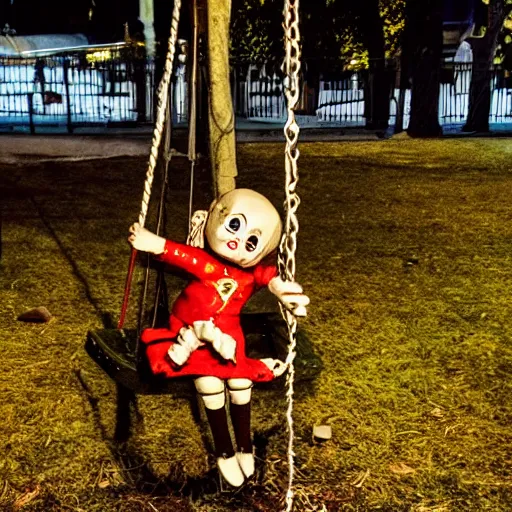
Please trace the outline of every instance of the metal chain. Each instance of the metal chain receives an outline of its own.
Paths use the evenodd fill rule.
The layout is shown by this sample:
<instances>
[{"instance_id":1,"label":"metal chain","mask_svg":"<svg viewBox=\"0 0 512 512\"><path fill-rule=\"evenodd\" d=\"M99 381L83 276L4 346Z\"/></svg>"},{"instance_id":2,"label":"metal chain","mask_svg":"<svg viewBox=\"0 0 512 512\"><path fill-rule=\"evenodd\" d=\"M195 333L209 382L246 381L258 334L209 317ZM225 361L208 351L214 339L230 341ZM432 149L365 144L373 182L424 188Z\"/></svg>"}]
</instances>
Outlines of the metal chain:
<instances>
[{"instance_id":1,"label":"metal chain","mask_svg":"<svg viewBox=\"0 0 512 512\"><path fill-rule=\"evenodd\" d=\"M285 88L288 117L283 131L286 140L285 157L285 171L286 175L285 188L285 231L280 244L280 254L278 260L280 274L284 280L295 281L297 234L299 226L296 213L300 200L296 192L298 180L298 171L297 162L299 155L297 147L299 131L294 112L300 96L299 82L300 64L300 36L298 22L299 18L298 14L299 0L285 0L284 19L286 54L284 65L287 81ZM175 0L172 19L171 32L164 74L159 86L158 97L158 107L152 145L146 177L139 221L141 227L145 224L158 153L164 127L165 113L174 59L181 0ZM289 435L288 448L289 475L286 499L286 511L291 512L293 505L294 452L293 411L294 378L295 374L293 362L295 358L297 321L293 314L282 308L282 314L288 326L289 348L286 362L288 366L286 398L288 402L287 417Z\"/></svg>"},{"instance_id":2,"label":"metal chain","mask_svg":"<svg viewBox=\"0 0 512 512\"><path fill-rule=\"evenodd\" d=\"M154 172L156 165L165 122L166 111L169 95L169 87L171 80L178 32L178 28L181 6L181 0L175 0L173 9L170 36L168 42L168 50L163 75L158 88L158 103L155 126L145 182L140 214L138 222L142 228L145 223L149 204L154 176Z\"/></svg>"},{"instance_id":3,"label":"metal chain","mask_svg":"<svg viewBox=\"0 0 512 512\"><path fill-rule=\"evenodd\" d=\"M296 263L295 256L299 226L296 214L300 201L296 188L299 180L297 161L300 155L297 147L299 132L299 127L296 121L294 112L300 96L300 66L299 0L285 0L284 11L285 48L286 52L284 65L285 79L285 94L287 102L287 121L284 127L284 135L286 140L285 155L285 212L286 216L284 233L281 240L278 261L280 274L283 279L289 281L295 281ZM286 396L288 405L286 414L289 434L288 445L288 463L289 467L288 486L286 497L286 511L291 512L293 505L294 493L293 489L294 469L294 456L293 401L295 370L293 365L296 354L296 343L297 319L293 314L281 306L281 312L288 326L289 347L286 362L288 366Z\"/></svg>"}]
</instances>

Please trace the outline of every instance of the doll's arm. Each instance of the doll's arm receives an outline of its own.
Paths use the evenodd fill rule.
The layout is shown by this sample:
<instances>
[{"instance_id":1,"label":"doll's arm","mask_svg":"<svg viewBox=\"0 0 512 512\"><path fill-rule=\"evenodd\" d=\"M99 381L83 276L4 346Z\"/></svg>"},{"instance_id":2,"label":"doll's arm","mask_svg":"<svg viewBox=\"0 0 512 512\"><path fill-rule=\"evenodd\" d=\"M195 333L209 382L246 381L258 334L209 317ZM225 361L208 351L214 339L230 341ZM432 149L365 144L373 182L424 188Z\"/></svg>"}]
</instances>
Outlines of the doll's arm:
<instances>
[{"instance_id":1,"label":"doll's arm","mask_svg":"<svg viewBox=\"0 0 512 512\"><path fill-rule=\"evenodd\" d=\"M129 242L136 250L151 253L157 255L162 254L164 251L166 239L155 234L140 226L139 223L134 223L129 229L130 234L128 238Z\"/></svg>"},{"instance_id":2,"label":"doll's arm","mask_svg":"<svg viewBox=\"0 0 512 512\"><path fill-rule=\"evenodd\" d=\"M130 234L128 241L135 249L156 255L159 260L170 265L184 270L199 279L211 279L217 274L222 273L222 268L218 261L201 248L193 247L168 240L153 233L135 223L129 228Z\"/></svg>"},{"instance_id":3,"label":"doll's arm","mask_svg":"<svg viewBox=\"0 0 512 512\"><path fill-rule=\"evenodd\" d=\"M309 297L304 294L301 286L296 282L284 281L278 276L270 280L268 287L271 292L279 299L282 304L296 316L303 317L307 315L307 311L306 307L310 302Z\"/></svg>"}]
</instances>

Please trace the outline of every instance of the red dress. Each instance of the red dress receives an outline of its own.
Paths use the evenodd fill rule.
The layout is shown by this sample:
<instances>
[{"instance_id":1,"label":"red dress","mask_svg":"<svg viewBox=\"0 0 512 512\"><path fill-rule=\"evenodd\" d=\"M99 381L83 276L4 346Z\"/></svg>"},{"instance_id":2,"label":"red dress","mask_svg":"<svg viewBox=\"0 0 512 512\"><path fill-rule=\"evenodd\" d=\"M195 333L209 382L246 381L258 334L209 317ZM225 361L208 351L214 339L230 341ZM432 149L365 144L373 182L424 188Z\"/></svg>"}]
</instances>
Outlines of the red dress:
<instances>
[{"instance_id":1,"label":"red dress","mask_svg":"<svg viewBox=\"0 0 512 512\"><path fill-rule=\"evenodd\" d=\"M168 329L145 329L140 339L147 345L146 354L153 373L172 378L183 376L215 376L222 379L233 378L247 378L256 382L271 381L274 377L272 371L261 361L247 357L245 353L245 340L240 323L240 316L242 308L257 289L267 285L271 279L277 275L277 267L260 264L246 270L217 259L203 249L192 247L167 240L163 254L156 257L167 264L184 270L190 274L193 278L174 303L170 317ZM170 359L167 353L182 327L191 325L197 320L211 320L223 332L230 335L236 340L236 363L224 360L208 342L193 352L187 362L178 368Z\"/></svg>"}]
</instances>

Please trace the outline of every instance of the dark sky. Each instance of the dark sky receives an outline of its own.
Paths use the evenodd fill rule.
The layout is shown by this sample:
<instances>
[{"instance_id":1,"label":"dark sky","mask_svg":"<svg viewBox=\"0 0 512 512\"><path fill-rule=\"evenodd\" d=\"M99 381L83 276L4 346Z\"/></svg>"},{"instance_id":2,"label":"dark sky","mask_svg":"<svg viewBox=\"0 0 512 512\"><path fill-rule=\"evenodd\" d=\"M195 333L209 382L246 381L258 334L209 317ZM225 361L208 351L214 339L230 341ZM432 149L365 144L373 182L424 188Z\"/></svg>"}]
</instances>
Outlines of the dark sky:
<instances>
[{"instance_id":1,"label":"dark sky","mask_svg":"<svg viewBox=\"0 0 512 512\"><path fill-rule=\"evenodd\" d=\"M94 0L95 5L92 20L89 20L89 10L92 5L92 0L11 0L0 0L0 31L7 22L16 30L18 35L49 34L53 33L64 34L82 33L88 36L91 42L112 42L122 40L124 36L124 23L128 21L132 37L142 27L137 23L139 7L139 0ZM157 33L157 37L165 40L168 36L173 5L173 0L154 0L155 10L155 29ZM187 2L184 2L181 17L186 26L188 11Z\"/></svg>"},{"instance_id":2,"label":"dark sky","mask_svg":"<svg viewBox=\"0 0 512 512\"><path fill-rule=\"evenodd\" d=\"M444 0L443 5L443 17L445 21L454 22L466 21L467 20L472 19L475 6L477 1L481 3L481 0Z\"/></svg>"},{"instance_id":3,"label":"dark sky","mask_svg":"<svg viewBox=\"0 0 512 512\"><path fill-rule=\"evenodd\" d=\"M127 21L134 23L138 15L138 0L95 0L94 16L91 22L89 18L89 11L93 0L12 0L0 0L0 29L7 21L20 35L58 33L84 33L92 36L96 39L113 40L123 39L123 24Z\"/></svg>"},{"instance_id":4,"label":"dark sky","mask_svg":"<svg viewBox=\"0 0 512 512\"><path fill-rule=\"evenodd\" d=\"M7 22L16 30L19 35L56 33L83 33L89 36L92 42L109 42L123 39L125 22L129 22L132 35L137 28L138 6L140 0L94 0L95 6L93 18L89 21L89 10L92 6L93 0L0 0L0 30ZM466 21L479 17L480 11L485 10L485 6L481 0L444 0L443 20L455 22ZM167 35L172 9L173 0L154 0L155 6L155 23L157 32L163 36ZM187 13L187 2L184 2L182 17L185 18Z\"/></svg>"}]
</instances>

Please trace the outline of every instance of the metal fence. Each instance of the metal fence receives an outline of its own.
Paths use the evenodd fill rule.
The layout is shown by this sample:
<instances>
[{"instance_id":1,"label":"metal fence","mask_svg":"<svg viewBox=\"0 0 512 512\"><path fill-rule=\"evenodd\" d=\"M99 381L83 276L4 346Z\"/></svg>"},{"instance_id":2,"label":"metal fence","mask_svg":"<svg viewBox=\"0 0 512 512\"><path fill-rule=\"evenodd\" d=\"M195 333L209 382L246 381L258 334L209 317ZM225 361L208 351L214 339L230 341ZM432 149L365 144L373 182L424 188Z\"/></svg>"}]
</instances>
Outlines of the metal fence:
<instances>
[{"instance_id":1,"label":"metal fence","mask_svg":"<svg viewBox=\"0 0 512 512\"><path fill-rule=\"evenodd\" d=\"M19 125L29 126L33 133L39 125L65 126L70 133L76 126L152 122L154 113L155 67L153 62L137 58L127 52L110 50L33 58L0 58L0 128ZM313 83L304 83L300 109L305 119L312 120L318 125L353 126L365 126L365 100L367 73L342 71L334 75L332 71L327 75L321 74ZM236 114L250 120L276 122L285 121L286 107L283 91L284 81L280 70L263 67L247 66L232 69L233 100ZM442 125L464 124L468 114L471 63L453 63L443 68L439 99L439 118ZM491 83L491 102L490 123L512 122L512 80L500 70L495 70ZM179 63L174 73L173 92L174 123L186 123L188 110L186 65ZM400 92L397 88L391 90L389 124L394 126ZM408 126L410 107L410 90L406 90L403 115L404 127Z\"/></svg>"},{"instance_id":2,"label":"metal fence","mask_svg":"<svg viewBox=\"0 0 512 512\"><path fill-rule=\"evenodd\" d=\"M339 79L329 80L319 80L318 105L316 109L316 114L319 122L334 123L340 123L346 126L351 125L365 125L364 108L364 79L361 73L349 73Z\"/></svg>"},{"instance_id":3,"label":"metal fence","mask_svg":"<svg viewBox=\"0 0 512 512\"><path fill-rule=\"evenodd\" d=\"M49 56L34 58L0 58L0 125L8 126L27 125L34 131L38 125L66 126L70 132L77 126L84 125L152 121L153 114L154 64L141 59L128 58L119 52L99 52Z\"/></svg>"},{"instance_id":4,"label":"metal fence","mask_svg":"<svg viewBox=\"0 0 512 512\"><path fill-rule=\"evenodd\" d=\"M235 112L239 115L249 119L264 120L280 120L285 118L286 114L286 109L285 98L283 92L283 82L281 77L274 70L270 71L265 68L258 68L255 66L249 66L245 75L235 68L232 73L239 78L238 82L232 84L234 89L234 98L238 98L238 103L235 99Z\"/></svg>"},{"instance_id":5,"label":"metal fence","mask_svg":"<svg viewBox=\"0 0 512 512\"><path fill-rule=\"evenodd\" d=\"M314 91L316 104L309 114L316 116L316 120L320 125L365 126L365 100L367 72L340 72L338 77L325 79L321 75L318 81L318 91ZM284 96L275 85L282 85L278 76L273 76L271 80L252 69L247 74L246 81L238 81L237 88L243 88L244 94L237 93L247 101L236 104L238 115L257 120L284 120L286 113L284 105ZM462 124L466 121L468 113L472 63L449 63L443 68L439 99L439 120L442 125ZM495 69L491 82L491 106L489 119L491 123L512 122L512 78L508 78L503 71ZM394 126L399 100L400 90L396 88L391 90L389 124ZM411 92L409 89L404 92L404 128L409 124Z\"/></svg>"},{"instance_id":6,"label":"metal fence","mask_svg":"<svg viewBox=\"0 0 512 512\"><path fill-rule=\"evenodd\" d=\"M450 67L444 67L442 75L442 83L440 84L439 107L439 115L441 124L456 124L465 122L468 114L469 102L469 91L471 79L471 75L472 63L458 63Z\"/></svg>"}]
</instances>

